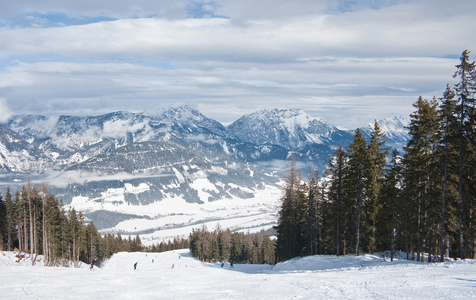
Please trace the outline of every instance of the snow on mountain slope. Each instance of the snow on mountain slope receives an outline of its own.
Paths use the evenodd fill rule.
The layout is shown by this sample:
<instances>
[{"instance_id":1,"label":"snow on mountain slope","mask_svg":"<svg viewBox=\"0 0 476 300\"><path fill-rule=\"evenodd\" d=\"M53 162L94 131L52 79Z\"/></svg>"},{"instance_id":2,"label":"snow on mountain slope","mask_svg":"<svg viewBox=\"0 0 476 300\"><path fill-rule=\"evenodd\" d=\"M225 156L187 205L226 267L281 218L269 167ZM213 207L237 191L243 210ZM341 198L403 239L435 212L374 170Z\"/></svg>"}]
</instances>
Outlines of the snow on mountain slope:
<instances>
[{"instance_id":1,"label":"snow on mountain slope","mask_svg":"<svg viewBox=\"0 0 476 300\"><path fill-rule=\"evenodd\" d=\"M403 148L406 144L410 137L407 128L410 122L409 118L403 117L395 117L391 118L383 119L377 121L382 131L386 134L386 138L387 146L389 146L393 149L396 149L401 152ZM364 127L360 129L364 135L368 139L370 138L370 134L373 130L375 124L371 123Z\"/></svg>"},{"instance_id":2,"label":"snow on mountain slope","mask_svg":"<svg viewBox=\"0 0 476 300\"><path fill-rule=\"evenodd\" d=\"M340 130L321 119L311 117L299 109L283 110L265 110L244 116L227 128L188 106L177 106L156 114L117 112L96 116L62 116L55 118L36 116L15 116L6 125L0 125L0 172L5 174L0 180L0 185L17 189L30 178L34 184L46 182L57 197L81 210L99 229L146 234L151 241L169 237L174 233L182 234L181 228L203 221L213 227L220 221L237 230L258 230L266 226L270 228L275 221L272 211L276 211L275 202L279 200L280 181L288 171L290 152L294 153L304 174L311 170L323 170L339 145L348 145L352 140L351 133ZM402 126L395 121L381 126L397 132ZM172 207L177 203L182 203L173 212L159 202L167 203ZM132 228L131 223L147 224ZM271 197L264 205L262 198ZM255 205L263 205L261 213ZM169 232L157 233L159 228ZM233 212L223 213L228 208ZM265 191L272 194L264 196ZM251 210L251 214L242 213Z\"/></svg>"},{"instance_id":3,"label":"snow on mountain slope","mask_svg":"<svg viewBox=\"0 0 476 300\"><path fill-rule=\"evenodd\" d=\"M234 196L229 199L223 199L202 204L188 203L180 197L173 197L142 206L130 206L124 203L120 204L103 203L101 208L106 209L109 204L115 212L132 214L136 216L126 220L119 222L115 226L101 230L102 233L120 233L124 238L128 235L134 236L140 234L142 243L148 246L173 239L178 236L186 238L193 229L205 225L209 230L213 230L219 226L223 228L229 228L234 231L257 233L263 230L268 230L277 224L277 210L282 192L279 187L268 186L264 189L252 191L254 195L250 198L245 198ZM78 197L74 199L70 206L78 210L92 209L88 199ZM197 183L196 189L206 192L208 184L203 181Z\"/></svg>"},{"instance_id":4,"label":"snow on mountain slope","mask_svg":"<svg viewBox=\"0 0 476 300\"><path fill-rule=\"evenodd\" d=\"M41 152L36 151L24 138L12 130L1 124L0 125L0 173L14 173L28 170L33 173L38 172L43 168L48 168L49 162L46 158L42 156Z\"/></svg>"},{"instance_id":5,"label":"snow on mountain slope","mask_svg":"<svg viewBox=\"0 0 476 300\"><path fill-rule=\"evenodd\" d=\"M321 118L314 118L299 109L295 109L283 110L276 109L272 110L264 110L244 116L231 124L227 127L230 132L241 140L257 144L275 144L293 150L312 143L321 144L339 143L341 141L335 141L335 137L349 138L349 134L328 123Z\"/></svg>"},{"instance_id":6,"label":"snow on mountain slope","mask_svg":"<svg viewBox=\"0 0 476 300\"><path fill-rule=\"evenodd\" d=\"M88 265L83 264L81 268L58 268L44 267L40 264L31 267L29 260L15 263L10 251L0 254L0 289L2 293L2 299L116 299L471 299L475 298L474 283L476 279L474 272L476 264L474 260L429 264L402 260L386 261L375 255L335 257L331 256L316 256L294 259L274 266L266 265L249 265L235 264L232 269L228 263L222 269L219 263L204 263L193 258L187 249L160 253L119 253L114 255L99 268L90 271ZM137 269L132 268L137 262Z\"/></svg>"}]
</instances>

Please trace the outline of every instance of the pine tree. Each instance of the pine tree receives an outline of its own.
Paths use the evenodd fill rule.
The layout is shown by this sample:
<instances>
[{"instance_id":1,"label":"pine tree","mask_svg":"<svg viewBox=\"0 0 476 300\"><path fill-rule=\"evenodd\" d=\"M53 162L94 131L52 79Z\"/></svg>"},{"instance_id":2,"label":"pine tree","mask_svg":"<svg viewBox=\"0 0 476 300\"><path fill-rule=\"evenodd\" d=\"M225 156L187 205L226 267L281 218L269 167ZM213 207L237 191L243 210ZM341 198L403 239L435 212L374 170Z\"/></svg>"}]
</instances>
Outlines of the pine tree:
<instances>
[{"instance_id":1,"label":"pine tree","mask_svg":"<svg viewBox=\"0 0 476 300\"><path fill-rule=\"evenodd\" d=\"M305 239L305 245L308 245L309 249L308 254L313 255L321 253L321 224L322 220L321 211L321 195L318 184L318 176L317 172L314 174L310 173L309 178L309 182L307 188L307 211Z\"/></svg>"},{"instance_id":2,"label":"pine tree","mask_svg":"<svg viewBox=\"0 0 476 300\"><path fill-rule=\"evenodd\" d=\"M458 139L458 125L456 111L457 102L455 99L455 93L448 84L447 87L440 101L438 113L440 128L439 136L440 136L439 158L443 169L443 185L442 218L440 242L440 261L444 261L444 257L449 255L447 246L448 242L447 231L448 233L448 207L449 199L452 195L452 190L457 190L457 188L452 188L455 182L451 179L451 175L456 173L458 159L455 154L458 149L457 143Z\"/></svg>"},{"instance_id":3,"label":"pine tree","mask_svg":"<svg viewBox=\"0 0 476 300\"><path fill-rule=\"evenodd\" d=\"M367 181L366 188L367 201L366 202L366 215L367 233L369 237L369 250L371 253L375 250L377 235L377 217L381 204L379 201L381 187L383 180L386 163L386 157L389 151L389 147L385 147L385 134L381 129L377 121L375 121L374 126L368 146L368 152L370 161L369 170L369 177Z\"/></svg>"},{"instance_id":4,"label":"pine tree","mask_svg":"<svg viewBox=\"0 0 476 300\"><path fill-rule=\"evenodd\" d=\"M279 211L278 224L276 228L277 233L276 252L279 260L286 260L297 256L301 249L300 247L301 243L301 236L298 211L300 208L298 206L300 202L301 182L301 178L298 173L296 166L296 162L293 157L291 164L291 171L289 175L286 179L286 185L284 189L284 193L281 199L281 206Z\"/></svg>"},{"instance_id":5,"label":"pine tree","mask_svg":"<svg viewBox=\"0 0 476 300\"><path fill-rule=\"evenodd\" d=\"M16 211L15 204L12 199L12 196L8 187L7 188L5 195L6 222L5 226L7 247L5 248L9 251L12 251L17 245L18 241L17 236L16 221Z\"/></svg>"},{"instance_id":6,"label":"pine tree","mask_svg":"<svg viewBox=\"0 0 476 300\"><path fill-rule=\"evenodd\" d=\"M18 217L17 223L19 227L19 239L20 241L19 246L19 250L23 252L24 251L28 251L29 247L29 226L30 222L29 222L28 199L28 194L25 186L23 186L21 192L17 192L16 197L16 202L19 209L18 210L17 219Z\"/></svg>"},{"instance_id":7,"label":"pine tree","mask_svg":"<svg viewBox=\"0 0 476 300\"><path fill-rule=\"evenodd\" d=\"M365 200L365 184L369 177L369 172L370 158L365 139L359 129L357 129L354 135L354 141L349 146L349 173L348 182L350 189L349 197L351 197L355 202L354 237L355 253L357 257L360 253L361 243L361 232L362 224L361 220L362 214L363 204Z\"/></svg>"},{"instance_id":8,"label":"pine tree","mask_svg":"<svg viewBox=\"0 0 476 300\"><path fill-rule=\"evenodd\" d=\"M437 234L433 230L438 227L439 221L439 208L437 190L438 179L435 175L437 166L435 153L438 145L438 133L439 125L437 115L437 104L435 100L429 101L420 97L414 105L416 110L411 116L411 122L409 126L409 133L411 137L404 149L406 152L404 159L405 173L405 186L410 208L409 212L411 219L407 221L412 223L407 226L414 229L412 233L417 250L418 259L424 259L420 255L424 252L425 248L430 249L433 237Z\"/></svg>"},{"instance_id":9,"label":"pine tree","mask_svg":"<svg viewBox=\"0 0 476 300\"><path fill-rule=\"evenodd\" d=\"M228 230L220 230L217 234L218 243L219 249L219 255L218 260L221 261L228 261L230 256L231 246L231 233L230 229L226 229Z\"/></svg>"},{"instance_id":10,"label":"pine tree","mask_svg":"<svg viewBox=\"0 0 476 300\"><path fill-rule=\"evenodd\" d=\"M458 185L459 207L459 230L460 252L460 259L466 258L466 250L465 223L468 222L470 227L475 223L469 217L474 210L471 204L474 203L475 195L471 185L472 181L469 175L474 171L471 167L470 158L475 146L470 141L474 141L475 129L475 98L474 98L476 86L476 62L469 62L469 51L465 49L460 59L461 63L456 66L457 70L453 77L459 79L459 82L455 85L455 89L458 101L458 106L457 110L458 116L458 135L459 139L458 148Z\"/></svg>"},{"instance_id":11,"label":"pine tree","mask_svg":"<svg viewBox=\"0 0 476 300\"><path fill-rule=\"evenodd\" d=\"M76 211L74 208L70 208L68 215L68 221L67 225L68 229L66 229L69 234L70 239L68 245L68 253L69 259L75 263L75 266L79 261L80 254L81 236L81 229L82 225L80 220L78 218Z\"/></svg>"},{"instance_id":12,"label":"pine tree","mask_svg":"<svg viewBox=\"0 0 476 300\"><path fill-rule=\"evenodd\" d=\"M341 246L342 240L342 232L341 228L344 223L344 212L345 214L344 205L345 189L344 185L347 179L346 175L347 173L347 155L342 146L340 146L336 152L334 158L329 163L327 171L330 175L330 179L328 193L328 197L329 205L323 221L324 224L329 224L330 227L329 232L331 232L332 238L331 238L334 242L334 253L338 256L344 252ZM331 222L327 222L327 220L331 220Z\"/></svg>"},{"instance_id":13,"label":"pine tree","mask_svg":"<svg viewBox=\"0 0 476 300\"><path fill-rule=\"evenodd\" d=\"M403 207L401 194L402 176L402 171L399 163L400 159L398 151L394 150L392 153L391 166L385 170L385 173L379 197L379 201L381 204L381 208L377 217L378 229L380 233L378 235L379 247L381 251L390 249L391 260L393 260L396 249L400 248L401 250L402 243L397 243L397 241L404 231L402 224L404 223L401 213Z\"/></svg>"},{"instance_id":14,"label":"pine tree","mask_svg":"<svg viewBox=\"0 0 476 300\"><path fill-rule=\"evenodd\" d=\"M0 249L4 249L5 245L7 242L7 219L6 206L3 200L3 198L0 194Z\"/></svg>"},{"instance_id":15,"label":"pine tree","mask_svg":"<svg viewBox=\"0 0 476 300\"><path fill-rule=\"evenodd\" d=\"M238 263L243 261L242 253L243 243L243 239L242 235L235 231L232 235L231 239L230 260L231 263Z\"/></svg>"}]
</instances>

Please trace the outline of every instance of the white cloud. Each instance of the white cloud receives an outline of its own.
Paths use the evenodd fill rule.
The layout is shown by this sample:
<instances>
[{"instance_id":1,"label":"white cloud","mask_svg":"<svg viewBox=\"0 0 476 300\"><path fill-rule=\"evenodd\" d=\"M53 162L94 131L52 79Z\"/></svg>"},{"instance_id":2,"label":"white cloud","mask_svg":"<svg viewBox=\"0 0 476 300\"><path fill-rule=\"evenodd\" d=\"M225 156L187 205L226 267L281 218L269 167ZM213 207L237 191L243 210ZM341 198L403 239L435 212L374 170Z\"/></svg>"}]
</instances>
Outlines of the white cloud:
<instances>
[{"instance_id":1,"label":"white cloud","mask_svg":"<svg viewBox=\"0 0 476 300\"><path fill-rule=\"evenodd\" d=\"M159 169L153 170L157 173L153 175L153 172L140 174L119 173L111 174L105 174L101 172L73 171L67 171L55 173L51 173L43 182L46 181L49 185L57 187L66 188L70 184L78 183L80 184L84 184L87 182L116 181L120 181L135 180L145 178L149 178L168 177L173 176L164 170L157 168Z\"/></svg>"},{"instance_id":2,"label":"white cloud","mask_svg":"<svg viewBox=\"0 0 476 300\"><path fill-rule=\"evenodd\" d=\"M76 59L92 59L111 60L123 58L129 59L164 59L172 61L203 59L212 60L265 61L277 63L304 56L375 56L439 56L458 53L475 44L476 35L471 26L463 26L476 23L472 15L462 14L456 17L433 13L428 17L421 13L422 6L414 4L388 7L380 10L367 10L335 15L306 15L285 20L249 21L246 27L235 26L231 20L217 18L205 19L188 19L171 21L160 19L130 19L59 28L0 30L0 37L4 42L0 50L4 57L21 54L54 54Z\"/></svg>"},{"instance_id":3,"label":"white cloud","mask_svg":"<svg viewBox=\"0 0 476 300\"><path fill-rule=\"evenodd\" d=\"M141 130L149 123L145 121L141 123L130 124L130 120L116 120L114 121L108 121L103 124L103 135L113 138L125 138L128 133L133 133L137 131Z\"/></svg>"},{"instance_id":4,"label":"white cloud","mask_svg":"<svg viewBox=\"0 0 476 300\"><path fill-rule=\"evenodd\" d=\"M0 98L0 123L2 123L7 122L10 117L11 117L12 113L9 108L7 104L6 99L2 98Z\"/></svg>"},{"instance_id":5,"label":"white cloud","mask_svg":"<svg viewBox=\"0 0 476 300\"><path fill-rule=\"evenodd\" d=\"M225 123L233 121L243 114L266 108L302 108L309 112L321 113L330 121L356 123L363 107L370 107L369 101L375 102L374 106L389 113L405 110L398 107L421 95L427 97L438 96L452 78L457 57L465 49L476 49L475 1L352 1L352 6L342 7L347 1L254 1L198 1L214 14L229 18L186 19L182 17L162 18L157 11L184 10L193 2L143 1L133 7L122 1L103 11L104 16L117 17L157 14L158 18L121 19L116 21L54 28L0 28L0 97L7 98L7 104L14 113L73 114L98 114L117 110L136 111L149 111L176 103L187 104L198 108L206 115ZM92 16L98 15L104 2L87 2L60 4L60 8L72 14ZM49 11L57 2L50 0L37 7L36 11ZM20 10L20 6L9 3L6 11ZM341 112L344 105L348 111L345 119L337 117Z\"/></svg>"}]
</instances>

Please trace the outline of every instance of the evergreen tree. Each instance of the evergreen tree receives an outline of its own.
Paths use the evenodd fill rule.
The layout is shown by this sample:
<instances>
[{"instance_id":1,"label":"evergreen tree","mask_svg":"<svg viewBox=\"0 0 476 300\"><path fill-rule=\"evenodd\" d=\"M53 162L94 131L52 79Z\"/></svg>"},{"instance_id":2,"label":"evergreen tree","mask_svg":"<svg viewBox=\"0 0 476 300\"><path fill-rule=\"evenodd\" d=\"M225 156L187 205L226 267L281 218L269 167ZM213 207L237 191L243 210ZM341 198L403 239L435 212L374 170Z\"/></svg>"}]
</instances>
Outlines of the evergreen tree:
<instances>
[{"instance_id":1,"label":"evergreen tree","mask_svg":"<svg viewBox=\"0 0 476 300\"><path fill-rule=\"evenodd\" d=\"M309 250L305 254L313 255L321 253L321 225L322 220L321 211L322 202L321 195L318 184L318 174L312 174L312 172L309 176L309 182L307 188L307 211L305 239L305 249L307 246Z\"/></svg>"},{"instance_id":2,"label":"evergreen tree","mask_svg":"<svg viewBox=\"0 0 476 300\"><path fill-rule=\"evenodd\" d=\"M11 193L8 187L5 194L5 202L6 222L5 227L6 237L6 241L7 245L6 250L11 251L16 247L18 247L17 231L16 224L16 213L15 204L13 201Z\"/></svg>"},{"instance_id":3,"label":"evergreen tree","mask_svg":"<svg viewBox=\"0 0 476 300\"><path fill-rule=\"evenodd\" d=\"M3 249L7 243L7 221L6 206L1 195L0 196L0 249Z\"/></svg>"},{"instance_id":4,"label":"evergreen tree","mask_svg":"<svg viewBox=\"0 0 476 300\"><path fill-rule=\"evenodd\" d=\"M359 128L357 129L354 135L354 141L349 146L349 168L348 185L350 193L349 197L354 200L355 205L354 234L354 239L355 253L358 257L360 253L361 244L361 233L362 223L361 221L363 205L365 200L365 186L369 176L370 155L365 140Z\"/></svg>"},{"instance_id":5,"label":"evergreen tree","mask_svg":"<svg viewBox=\"0 0 476 300\"><path fill-rule=\"evenodd\" d=\"M437 164L435 163L436 159L435 153L437 148L439 125L437 115L437 103L433 100L431 102L420 97L414 105L416 110L411 116L411 122L409 126L409 133L411 137L404 149L406 152L404 159L405 173L405 186L410 208L410 214L411 222L410 228L414 229L411 235L416 246L418 258L424 259L421 255L425 249L431 246L432 239L435 234L434 229L439 227L439 208L437 190L438 178L435 178Z\"/></svg>"},{"instance_id":6,"label":"evergreen tree","mask_svg":"<svg viewBox=\"0 0 476 300\"><path fill-rule=\"evenodd\" d=\"M301 215L298 210L303 207L298 207L302 200L301 187L301 177L300 177L296 166L296 162L293 157L291 164L291 170L289 175L286 180L286 185L284 189L284 193L281 199L281 206L279 211L278 224L276 227L277 235L277 248L276 250L278 259L285 260L292 258L298 255L302 248L302 234L300 220Z\"/></svg>"},{"instance_id":7,"label":"evergreen tree","mask_svg":"<svg viewBox=\"0 0 476 300\"><path fill-rule=\"evenodd\" d=\"M230 260L231 263L238 263L243 261L242 251L243 247L243 237L240 233L236 232L235 231L232 235L231 239Z\"/></svg>"},{"instance_id":8,"label":"evergreen tree","mask_svg":"<svg viewBox=\"0 0 476 300\"><path fill-rule=\"evenodd\" d=\"M440 101L438 113L440 128L440 136L439 159L440 159L443 171L443 185L442 218L440 242L440 261L443 261L445 256L449 256L449 250L447 246L448 242L448 238L447 234L448 230L448 204L452 202L451 199L455 197L452 191L456 191L455 185L456 181L451 179L456 177L451 175L457 173L458 158L456 154L458 150L458 126L456 110L457 102L455 99L455 93L448 84L447 87Z\"/></svg>"},{"instance_id":9,"label":"evergreen tree","mask_svg":"<svg viewBox=\"0 0 476 300\"><path fill-rule=\"evenodd\" d=\"M380 198L381 187L384 175L386 163L386 158L390 149L384 146L386 145L385 139L386 135L382 131L377 121L375 121L374 126L368 146L368 153L370 161L369 170L369 177L367 180L366 188L367 200L365 204L366 216L367 232L369 243L368 248L371 253L375 250L377 234L377 216L382 204L379 202Z\"/></svg>"},{"instance_id":10,"label":"evergreen tree","mask_svg":"<svg viewBox=\"0 0 476 300\"><path fill-rule=\"evenodd\" d=\"M334 252L337 256L346 252L341 246L343 238L342 232L342 226L344 223L345 217L345 213L351 211L344 209L345 186L344 185L346 181L347 167L347 155L342 146L340 146L336 152L334 158L329 163L327 171L330 177L328 193L328 204L327 213L324 213L325 217L322 222L328 225L328 231L330 236L332 236L331 240L334 242ZM326 221L330 219L330 222Z\"/></svg>"},{"instance_id":11,"label":"evergreen tree","mask_svg":"<svg viewBox=\"0 0 476 300\"><path fill-rule=\"evenodd\" d=\"M378 231L378 246L381 251L384 250L390 249L391 260L393 260L396 249L402 249L403 244L401 237L404 230L402 225L403 221L401 213L403 206L401 194L402 176L402 171L399 162L400 158L397 149L392 152L391 166L385 170L385 173L379 197L379 201L381 205L380 211L377 217Z\"/></svg>"},{"instance_id":12,"label":"evergreen tree","mask_svg":"<svg viewBox=\"0 0 476 300\"><path fill-rule=\"evenodd\" d=\"M230 229L226 229L228 230L220 230L217 234L218 243L219 249L219 261L226 261L228 260L230 256L231 246L231 234L232 236Z\"/></svg>"},{"instance_id":13,"label":"evergreen tree","mask_svg":"<svg viewBox=\"0 0 476 300\"><path fill-rule=\"evenodd\" d=\"M471 220L472 207L475 203L475 197L473 185L475 179L471 179L471 174L474 174L474 164L468 163L475 151L474 139L475 131L475 98L474 98L476 87L476 63L469 60L469 51L465 49L460 59L461 63L456 66L457 70L453 77L458 78L459 82L455 86L456 95L458 100L458 105L457 109L458 117L458 135L459 139L458 148L458 186L459 208L459 230L460 252L460 258L464 259L466 256L466 250L465 223L468 223L470 228L474 226L474 220ZM474 249L474 245L469 246Z\"/></svg>"}]
</instances>

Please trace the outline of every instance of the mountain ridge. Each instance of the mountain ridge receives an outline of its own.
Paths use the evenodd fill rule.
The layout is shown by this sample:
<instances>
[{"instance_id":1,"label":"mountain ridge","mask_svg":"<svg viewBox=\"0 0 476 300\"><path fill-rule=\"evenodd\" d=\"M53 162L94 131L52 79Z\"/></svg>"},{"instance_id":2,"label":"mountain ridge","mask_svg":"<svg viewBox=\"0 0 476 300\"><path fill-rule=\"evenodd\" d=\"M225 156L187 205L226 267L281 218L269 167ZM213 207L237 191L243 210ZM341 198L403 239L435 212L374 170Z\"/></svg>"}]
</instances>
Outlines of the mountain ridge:
<instances>
[{"instance_id":1,"label":"mountain ridge","mask_svg":"<svg viewBox=\"0 0 476 300\"><path fill-rule=\"evenodd\" d=\"M47 183L52 191L68 205L83 209L92 220L101 214L101 223L113 228L122 220L134 215L138 218L154 218L155 214L150 214L151 207L157 207L156 203L169 201L186 205L200 205L204 207L214 207L218 203L239 203L249 211L257 210L256 215L267 215L260 223L269 224L269 216L275 214L275 206L266 201L279 201L280 185L290 165L288 161L291 153L295 155L304 174L311 170L323 170L339 145L347 146L353 139L351 131L341 130L320 118L313 118L300 109L282 110L263 110L244 116L227 126L205 116L198 111L187 106L172 107L157 115L148 115L143 113L117 112L95 116L61 116L56 119L32 115L14 116L7 124L0 124L0 185L18 187L30 179L35 183ZM396 118L384 124L383 128L392 132L393 141L403 143L405 137L400 124ZM262 209L254 206L261 202L266 203ZM161 210L169 211L167 207L161 206ZM363 133L372 131L370 126ZM219 214L214 209L212 214Z\"/></svg>"}]
</instances>

